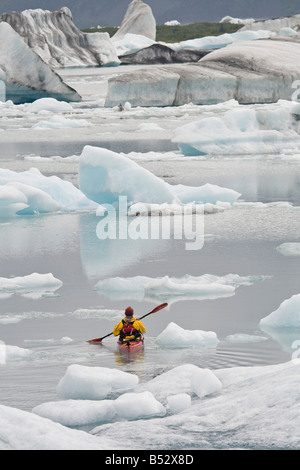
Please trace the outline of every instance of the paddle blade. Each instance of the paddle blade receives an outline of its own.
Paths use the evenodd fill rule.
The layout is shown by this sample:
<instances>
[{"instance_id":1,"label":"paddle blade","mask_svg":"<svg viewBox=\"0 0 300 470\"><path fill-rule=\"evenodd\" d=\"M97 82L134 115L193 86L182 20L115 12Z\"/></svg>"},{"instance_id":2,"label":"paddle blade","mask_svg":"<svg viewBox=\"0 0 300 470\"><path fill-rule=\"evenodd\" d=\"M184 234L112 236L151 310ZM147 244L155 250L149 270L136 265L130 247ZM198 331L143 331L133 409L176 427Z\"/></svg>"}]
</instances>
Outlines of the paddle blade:
<instances>
[{"instance_id":1,"label":"paddle blade","mask_svg":"<svg viewBox=\"0 0 300 470\"><path fill-rule=\"evenodd\" d=\"M86 341L91 344L100 343L102 343L102 338L96 338L94 339Z\"/></svg>"},{"instance_id":2,"label":"paddle blade","mask_svg":"<svg viewBox=\"0 0 300 470\"><path fill-rule=\"evenodd\" d=\"M153 309L150 313L154 313L168 306L168 303L164 303L160 305Z\"/></svg>"}]
</instances>

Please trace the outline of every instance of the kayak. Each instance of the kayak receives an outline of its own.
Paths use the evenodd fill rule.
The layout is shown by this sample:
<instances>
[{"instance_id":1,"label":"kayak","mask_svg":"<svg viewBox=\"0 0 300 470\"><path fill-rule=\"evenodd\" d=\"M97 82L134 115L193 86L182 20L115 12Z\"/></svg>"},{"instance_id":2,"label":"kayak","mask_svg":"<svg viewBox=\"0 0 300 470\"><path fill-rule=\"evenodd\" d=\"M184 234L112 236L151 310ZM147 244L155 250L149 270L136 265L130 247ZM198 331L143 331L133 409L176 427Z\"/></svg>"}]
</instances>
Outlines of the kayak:
<instances>
[{"instance_id":1,"label":"kayak","mask_svg":"<svg viewBox=\"0 0 300 470\"><path fill-rule=\"evenodd\" d=\"M136 353L142 351L144 347L144 338L142 338L142 339L123 342L119 340L118 343L118 348L120 352L125 353Z\"/></svg>"}]
</instances>

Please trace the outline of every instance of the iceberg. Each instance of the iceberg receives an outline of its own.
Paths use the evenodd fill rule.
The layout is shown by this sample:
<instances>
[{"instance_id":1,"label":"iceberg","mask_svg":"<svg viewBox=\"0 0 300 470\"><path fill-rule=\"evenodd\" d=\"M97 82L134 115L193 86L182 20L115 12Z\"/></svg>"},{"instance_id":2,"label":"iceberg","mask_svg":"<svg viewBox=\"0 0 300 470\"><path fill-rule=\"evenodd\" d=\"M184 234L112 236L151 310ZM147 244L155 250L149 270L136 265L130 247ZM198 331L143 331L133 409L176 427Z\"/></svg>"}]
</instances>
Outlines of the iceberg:
<instances>
[{"instance_id":1,"label":"iceberg","mask_svg":"<svg viewBox=\"0 0 300 470\"><path fill-rule=\"evenodd\" d=\"M244 19L231 17L232 16L227 15L220 20L219 23L227 23L243 25L252 24L255 20L252 18L248 18Z\"/></svg>"},{"instance_id":2,"label":"iceberg","mask_svg":"<svg viewBox=\"0 0 300 470\"><path fill-rule=\"evenodd\" d=\"M203 57L210 52L210 50L184 49L175 50L171 47L160 43L154 43L150 45L146 45L145 47L138 47L138 50L134 51L137 47L136 40L133 47L130 47L130 43L124 41L120 41L118 45L116 45L120 53L119 58L122 65L133 64L170 64L177 63L198 62Z\"/></svg>"},{"instance_id":3,"label":"iceberg","mask_svg":"<svg viewBox=\"0 0 300 470\"><path fill-rule=\"evenodd\" d=\"M300 328L300 294L296 294L290 298L283 301L277 310L274 311L267 316L261 319L259 325L262 329L269 328Z\"/></svg>"},{"instance_id":4,"label":"iceberg","mask_svg":"<svg viewBox=\"0 0 300 470\"><path fill-rule=\"evenodd\" d=\"M76 91L69 86L65 84L61 77L54 71L25 43L20 35L6 22L0 22L0 41L1 45L0 54L0 78L5 85L5 100L11 100L17 104L19 103L30 102L42 97L51 97L65 101L80 101L81 97Z\"/></svg>"},{"instance_id":5,"label":"iceberg","mask_svg":"<svg viewBox=\"0 0 300 470\"><path fill-rule=\"evenodd\" d=\"M79 186L81 191L90 199L100 204L111 204L118 203L120 196L127 196L128 206L138 202L154 204L169 203L186 204L194 202L215 204L217 201L233 203L240 197L240 193L229 189L208 184L198 188L181 185L170 185L125 156L103 148L98 148L89 146L85 146L79 160Z\"/></svg>"},{"instance_id":6,"label":"iceberg","mask_svg":"<svg viewBox=\"0 0 300 470\"><path fill-rule=\"evenodd\" d=\"M154 17L152 11L151 7L147 4L140 0L133 0L129 5L123 20L119 29L112 38L113 42L128 33L137 35L141 35L155 41L156 35L156 22Z\"/></svg>"},{"instance_id":7,"label":"iceberg","mask_svg":"<svg viewBox=\"0 0 300 470\"><path fill-rule=\"evenodd\" d=\"M234 99L241 104L262 103L274 103L281 99L292 100L292 85L298 78L300 74L300 67L298 58L300 54L300 43L297 39L297 35L255 40L240 40L207 54L196 63L153 66L150 70L145 69L137 73L126 73L121 76L109 78L108 89L105 102L105 107L112 107L128 101L134 106L180 106L191 102L196 105L209 105L223 102ZM191 47L195 47L194 42Z\"/></svg>"},{"instance_id":8,"label":"iceberg","mask_svg":"<svg viewBox=\"0 0 300 470\"><path fill-rule=\"evenodd\" d=\"M278 34L285 28L290 28L295 30L299 32L300 28L300 14L293 15L286 17L274 18L262 20L251 21L246 23L239 31L250 31L248 30L254 31L262 29L267 29L274 32Z\"/></svg>"},{"instance_id":9,"label":"iceberg","mask_svg":"<svg viewBox=\"0 0 300 470\"><path fill-rule=\"evenodd\" d=\"M4 218L23 215L31 215L41 213L64 211L87 210L94 210L98 205L87 199L83 193L71 183L63 180L56 176L45 177L36 167L29 170L18 173L10 170L0 169L0 218Z\"/></svg>"},{"instance_id":10,"label":"iceberg","mask_svg":"<svg viewBox=\"0 0 300 470\"><path fill-rule=\"evenodd\" d=\"M300 129L298 115L298 106L294 103L281 100L275 105L253 109L243 106L227 111L220 117L203 118L175 129L172 141L178 144L180 151L187 156L195 155L234 154L267 154L279 153L288 149L300 151Z\"/></svg>"},{"instance_id":11,"label":"iceberg","mask_svg":"<svg viewBox=\"0 0 300 470\"><path fill-rule=\"evenodd\" d=\"M173 322L171 322L157 337L155 341L157 345L163 348L170 349L193 348L215 348L218 343L218 339L216 333L208 331L196 330L186 330L182 328L178 325Z\"/></svg>"},{"instance_id":12,"label":"iceberg","mask_svg":"<svg viewBox=\"0 0 300 470\"><path fill-rule=\"evenodd\" d=\"M31 9L20 12L8 12L0 15L0 21L8 23L16 32L22 36L23 40L28 46L33 51L47 64L51 67L98 66L101 65L118 65L120 61L117 56L115 49L109 37L108 33L84 33L79 30L73 22L71 11L66 6L57 11L51 11L39 9Z\"/></svg>"}]
</instances>

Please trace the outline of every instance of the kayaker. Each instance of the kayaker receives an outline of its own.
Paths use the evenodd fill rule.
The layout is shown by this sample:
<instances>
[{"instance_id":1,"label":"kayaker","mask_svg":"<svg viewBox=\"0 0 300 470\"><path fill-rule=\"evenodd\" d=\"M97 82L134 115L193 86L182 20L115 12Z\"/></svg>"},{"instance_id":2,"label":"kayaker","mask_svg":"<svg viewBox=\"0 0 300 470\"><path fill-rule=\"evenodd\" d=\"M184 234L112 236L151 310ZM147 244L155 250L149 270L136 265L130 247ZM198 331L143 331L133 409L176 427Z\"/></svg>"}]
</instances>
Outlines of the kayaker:
<instances>
[{"instance_id":1,"label":"kayaker","mask_svg":"<svg viewBox=\"0 0 300 470\"><path fill-rule=\"evenodd\" d=\"M114 336L119 336L121 341L125 341L136 340L140 338L146 330L146 329L142 322L134 317L134 311L132 307L127 307L125 311L125 316L119 323L115 325L113 332Z\"/></svg>"}]
</instances>

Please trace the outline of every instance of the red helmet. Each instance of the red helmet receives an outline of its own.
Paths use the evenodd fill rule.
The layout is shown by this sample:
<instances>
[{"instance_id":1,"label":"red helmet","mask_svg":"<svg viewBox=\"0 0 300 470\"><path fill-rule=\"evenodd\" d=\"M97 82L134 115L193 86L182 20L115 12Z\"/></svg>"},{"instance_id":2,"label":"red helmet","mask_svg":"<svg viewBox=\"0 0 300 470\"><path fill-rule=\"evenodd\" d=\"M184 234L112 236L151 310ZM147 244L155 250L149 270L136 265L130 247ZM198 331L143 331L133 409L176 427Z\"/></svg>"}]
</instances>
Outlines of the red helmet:
<instances>
[{"instance_id":1,"label":"red helmet","mask_svg":"<svg viewBox=\"0 0 300 470\"><path fill-rule=\"evenodd\" d=\"M133 316L134 312L133 308L129 306L130 307L127 307L125 311L125 315L126 317L130 317Z\"/></svg>"}]
</instances>

